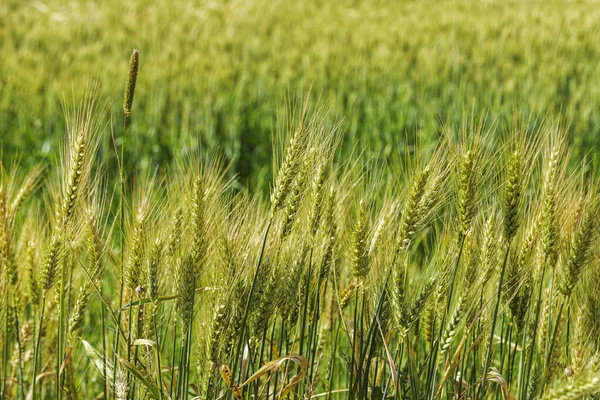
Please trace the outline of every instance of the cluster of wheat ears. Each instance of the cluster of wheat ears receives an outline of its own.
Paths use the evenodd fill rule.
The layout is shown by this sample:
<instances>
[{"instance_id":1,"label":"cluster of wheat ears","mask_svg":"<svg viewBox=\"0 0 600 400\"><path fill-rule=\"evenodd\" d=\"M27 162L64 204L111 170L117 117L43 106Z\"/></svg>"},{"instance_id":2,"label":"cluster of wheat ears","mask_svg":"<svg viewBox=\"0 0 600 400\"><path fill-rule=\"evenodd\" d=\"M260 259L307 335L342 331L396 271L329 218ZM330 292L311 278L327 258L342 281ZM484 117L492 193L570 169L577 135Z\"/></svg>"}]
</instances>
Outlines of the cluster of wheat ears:
<instances>
[{"instance_id":1,"label":"cluster of wheat ears","mask_svg":"<svg viewBox=\"0 0 600 400\"><path fill-rule=\"evenodd\" d=\"M598 185L589 162L573 163L559 126L548 124L532 133L517 123L510 133L483 132L475 125L444 133L437 149L419 149L399 174L356 156L347 161L335 156L339 127L327 123L323 112L301 105L278 124L284 140L269 199L235 187L219 157L189 157L158 173L108 179L97 156L98 143L110 132L93 89L75 111L67 113L67 144L59 166L54 171L2 169L0 182L1 396L8 399L76 398L159 399L295 398L402 399L560 399L591 398L600 390L600 255L597 251L599 220ZM124 128L132 110L139 54L133 51L125 93ZM112 134L115 151L122 156L127 137Z\"/></svg>"}]
</instances>

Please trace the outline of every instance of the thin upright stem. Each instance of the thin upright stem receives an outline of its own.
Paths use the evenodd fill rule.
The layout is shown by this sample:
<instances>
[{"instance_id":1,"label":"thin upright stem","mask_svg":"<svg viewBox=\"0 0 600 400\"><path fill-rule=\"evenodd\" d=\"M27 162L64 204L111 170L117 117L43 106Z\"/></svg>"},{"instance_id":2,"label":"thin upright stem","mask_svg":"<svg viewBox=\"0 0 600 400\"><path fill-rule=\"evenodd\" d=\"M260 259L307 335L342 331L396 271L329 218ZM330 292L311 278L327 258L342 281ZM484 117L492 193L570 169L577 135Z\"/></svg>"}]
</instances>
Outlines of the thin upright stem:
<instances>
[{"instance_id":1,"label":"thin upright stem","mask_svg":"<svg viewBox=\"0 0 600 400\"><path fill-rule=\"evenodd\" d=\"M163 388L162 377L161 356L160 345L157 326L156 321L156 312L153 312L153 317L152 315L154 332L156 343L155 349L156 353L157 373L157 378L159 390L159 400L163 400ZM155 306L152 311L156 310Z\"/></svg>"},{"instance_id":2,"label":"thin upright stem","mask_svg":"<svg viewBox=\"0 0 600 400\"><path fill-rule=\"evenodd\" d=\"M559 309L549 346L548 352L546 356L546 366L544 374L544 378L542 381L542 385L545 385L548 375L548 371L551 362L555 344L562 315L566 300L563 296Z\"/></svg>"},{"instance_id":3,"label":"thin upright stem","mask_svg":"<svg viewBox=\"0 0 600 400\"><path fill-rule=\"evenodd\" d=\"M254 273L249 293L245 305L243 317L241 322L239 339L237 345L233 366L234 379L231 382L235 381L237 366L237 361L240 356L245 338L246 324L249 312L251 301L255 288L257 279L264 254L264 252L268 236L272 223L272 218L270 218L264 234L260 253ZM240 369L240 378L242 374Z\"/></svg>"},{"instance_id":4,"label":"thin upright stem","mask_svg":"<svg viewBox=\"0 0 600 400\"><path fill-rule=\"evenodd\" d=\"M4 329L5 333L3 349L3 371L2 369L3 376L1 380L1 388L0 395L3 400L6 394L5 392L6 388L6 376L8 376L8 364L9 330L9 292L8 288L6 288L5 293L5 300L4 300L6 308L5 323ZM8 272L8 268L6 268L6 273L5 282L9 282Z\"/></svg>"},{"instance_id":5,"label":"thin upright stem","mask_svg":"<svg viewBox=\"0 0 600 400\"><path fill-rule=\"evenodd\" d=\"M501 298L501 293L504 281L504 277L510 250L510 242L508 242L506 250L498 284L496 296L496 302L492 319L492 324L490 330L490 334L488 342L488 346L480 386L478 392L477 399L482 398L485 394L487 380L486 375L492 358L494 334Z\"/></svg>"},{"instance_id":6,"label":"thin upright stem","mask_svg":"<svg viewBox=\"0 0 600 400\"><path fill-rule=\"evenodd\" d=\"M103 358L103 385L104 399L108 400L107 377L107 360L106 356L107 348L107 339L105 321L105 311L104 307L101 307L102 335L102 346L103 350L102 354Z\"/></svg>"},{"instance_id":7,"label":"thin upright stem","mask_svg":"<svg viewBox=\"0 0 600 400\"><path fill-rule=\"evenodd\" d=\"M18 350L18 365L19 379L18 377L19 391L21 400L25 400L25 393L23 383L23 378L24 374L23 367L22 343L20 337L20 332L18 314L17 316L16 308L13 308L15 325L15 334L17 342Z\"/></svg>"},{"instance_id":8,"label":"thin upright stem","mask_svg":"<svg viewBox=\"0 0 600 400\"><path fill-rule=\"evenodd\" d=\"M36 381L38 365L39 353L40 344L42 331L43 320L45 311L46 297L45 292L42 299L42 304L39 322L39 326L37 338L34 353L34 362L32 382L32 400L36 400Z\"/></svg>"},{"instance_id":9,"label":"thin upright stem","mask_svg":"<svg viewBox=\"0 0 600 400\"><path fill-rule=\"evenodd\" d=\"M124 152L127 123L127 116L124 116L123 134L121 138L121 156L118 158L118 150L115 148L118 160L120 179L119 221L120 245L120 267L121 277L119 295L119 311L123 305L125 270L124 266L125 262L124 251L125 246L124 241L125 200L125 182L124 159ZM112 387L114 388L116 383L117 357L119 353L119 343L120 335L117 333L115 340L113 363L116 372L113 375L113 383ZM120 330L122 314L120 311L117 318L117 329ZM113 390L113 398L116 398L116 394Z\"/></svg>"},{"instance_id":10,"label":"thin upright stem","mask_svg":"<svg viewBox=\"0 0 600 400\"><path fill-rule=\"evenodd\" d=\"M465 235L461 234L459 238L459 249L457 258L452 271L448 292L446 304L442 316L437 340L433 343L432 355L429 361L429 367L427 385L426 387L430 395L430 400L433 400L435 393L435 384L437 373L436 362L437 364L437 358L440 342L442 339L445 326L446 317L449 312L453 296L455 280L457 272L463 252L465 240Z\"/></svg>"},{"instance_id":11,"label":"thin upright stem","mask_svg":"<svg viewBox=\"0 0 600 400\"><path fill-rule=\"evenodd\" d=\"M533 331L531 336L532 340L530 344L530 348L526 367L525 380L525 385L521 385L521 400L525 399L527 392L527 388L529 384L530 377L535 347L535 339L537 336L538 325L539 321L539 317L541 306L541 298L543 290L543 283L545 274L546 264L542 265L542 270L540 279L539 284L539 288L536 303L536 307L535 318L533 326Z\"/></svg>"}]
</instances>

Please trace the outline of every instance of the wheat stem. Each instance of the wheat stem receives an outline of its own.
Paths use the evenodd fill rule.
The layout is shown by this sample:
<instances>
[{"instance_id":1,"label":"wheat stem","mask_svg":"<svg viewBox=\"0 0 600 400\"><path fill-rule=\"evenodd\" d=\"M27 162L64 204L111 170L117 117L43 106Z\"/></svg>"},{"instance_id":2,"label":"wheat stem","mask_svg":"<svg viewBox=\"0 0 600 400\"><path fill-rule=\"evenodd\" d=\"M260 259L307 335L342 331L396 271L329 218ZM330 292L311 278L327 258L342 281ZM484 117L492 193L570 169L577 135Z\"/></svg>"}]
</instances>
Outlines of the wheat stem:
<instances>
[{"instance_id":1,"label":"wheat stem","mask_svg":"<svg viewBox=\"0 0 600 400\"><path fill-rule=\"evenodd\" d=\"M241 353L245 337L246 325L252 298L255 288L258 275L262 261L269 232L272 225L272 218L270 218L265 231L258 260L254 272L253 277L247 299L245 304L244 311L241 323L239 339L237 344L235 356L233 365L234 377L235 378L236 365ZM240 377L242 376L242 372L240 368Z\"/></svg>"},{"instance_id":2,"label":"wheat stem","mask_svg":"<svg viewBox=\"0 0 600 400\"><path fill-rule=\"evenodd\" d=\"M35 400L37 395L36 388L37 370L38 366L39 354L41 338L43 323L46 301L46 292L44 291L42 299L42 303L39 321L39 326L37 338L33 357L34 363L33 370L32 383L32 387L31 391L32 395L32 400Z\"/></svg>"},{"instance_id":3,"label":"wheat stem","mask_svg":"<svg viewBox=\"0 0 600 400\"><path fill-rule=\"evenodd\" d=\"M496 295L496 302L492 318L492 323L491 325L487 351L483 371L483 375L481 379L481 382L477 397L478 399L484 397L486 388L487 378L486 380L487 371L491 361L494 344L493 344L495 328L500 304L505 272L510 251L510 243L508 243L504 258L503 265L502 264Z\"/></svg>"}]
</instances>

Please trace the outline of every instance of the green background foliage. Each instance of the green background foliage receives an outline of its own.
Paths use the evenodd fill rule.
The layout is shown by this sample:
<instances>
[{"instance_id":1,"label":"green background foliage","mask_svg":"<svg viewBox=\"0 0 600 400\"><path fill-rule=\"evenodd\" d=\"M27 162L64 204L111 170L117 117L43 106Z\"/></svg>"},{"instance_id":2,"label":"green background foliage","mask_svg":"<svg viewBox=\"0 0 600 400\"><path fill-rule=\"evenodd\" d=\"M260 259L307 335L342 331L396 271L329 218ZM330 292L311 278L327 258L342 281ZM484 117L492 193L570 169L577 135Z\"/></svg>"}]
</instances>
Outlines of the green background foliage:
<instances>
[{"instance_id":1,"label":"green background foliage","mask_svg":"<svg viewBox=\"0 0 600 400\"><path fill-rule=\"evenodd\" d=\"M280 370L279 383L295 381L278 367L283 361L305 374L293 389L293 397L367 398L386 392L398 398L498 398L512 393L520 399L581 397L600 390L598 289L600 273L597 239L599 169L592 165L600 152L600 8L595 1L399 1L247 0L243 1L135 0L0 0L0 377L0 397L64 398L108 396L115 398L187 398L188 391L207 399L222 398L239 383L248 399L271 389L266 377L242 385L249 373ZM129 58L134 47L141 55L137 87L125 138L122 104ZM122 152L125 171L118 171L113 144ZM222 366L233 370L233 384L218 372ZM95 111L96 99L106 107L106 115ZM91 81L100 81L99 99Z\"/></svg>"},{"instance_id":2,"label":"green background foliage","mask_svg":"<svg viewBox=\"0 0 600 400\"><path fill-rule=\"evenodd\" d=\"M600 63L600 9L594 1L368 1L208 1L166 0L152 1L5 1L0 6L0 138L4 160L20 159L26 166L40 160L53 160L65 129L61 102L71 104L87 81L98 76L116 117L111 126L118 132L122 128L120 102L131 48L140 49L141 65L129 136L128 159L140 167L167 162L175 155L199 147L203 150L221 149L234 164L233 169L249 187L264 186L271 176L269 169L276 113L285 103L287 94L308 93L329 109L331 118L344 120L344 149L364 149L376 156L396 161L403 154L407 137L427 143L436 139L443 123L459 125L466 115L487 115L489 123L504 125L517 113L533 124L544 118L557 119L568 125L575 152L597 154L600 141ZM104 153L112 150L109 136L103 143Z\"/></svg>"}]
</instances>

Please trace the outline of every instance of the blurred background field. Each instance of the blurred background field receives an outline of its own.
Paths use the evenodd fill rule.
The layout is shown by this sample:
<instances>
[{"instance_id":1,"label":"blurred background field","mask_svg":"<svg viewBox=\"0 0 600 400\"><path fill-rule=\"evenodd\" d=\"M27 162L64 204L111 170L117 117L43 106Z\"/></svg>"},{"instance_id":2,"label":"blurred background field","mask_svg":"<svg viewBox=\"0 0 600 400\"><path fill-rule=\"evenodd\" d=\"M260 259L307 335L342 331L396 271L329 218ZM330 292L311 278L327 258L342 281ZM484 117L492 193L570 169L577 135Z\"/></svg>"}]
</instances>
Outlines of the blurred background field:
<instances>
[{"instance_id":1,"label":"blurred background field","mask_svg":"<svg viewBox=\"0 0 600 400\"><path fill-rule=\"evenodd\" d=\"M344 151L363 151L398 164L414 137L425 143L435 141L444 124L460 125L465 117L486 115L486 123L505 128L518 116L532 126L543 119L558 120L567 127L574 152L596 158L600 152L600 4L596 1L317 1L248 0L244 1L133 0L79 1L49 0L39 1L3 0L0 4L0 145L5 166L18 159L25 168L38 161L53 162L64 134L64 115L61 102L71 105L87 81L97 76L114 115L112 126L118 138L122 124L121 97L131 48L140 49L141 61L136 97L128 134L127 160L140 168L162 164L197 147L205 151L221 148L244 186L264 188L271 177L270 164L277 111L286 105L286 96L310 92L311 98L329 110L330 119L343 119ZM101 143L104 154L112 154L109 136Z\"/></svg>"}]
</instances>

